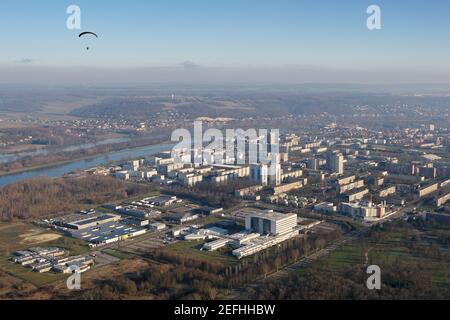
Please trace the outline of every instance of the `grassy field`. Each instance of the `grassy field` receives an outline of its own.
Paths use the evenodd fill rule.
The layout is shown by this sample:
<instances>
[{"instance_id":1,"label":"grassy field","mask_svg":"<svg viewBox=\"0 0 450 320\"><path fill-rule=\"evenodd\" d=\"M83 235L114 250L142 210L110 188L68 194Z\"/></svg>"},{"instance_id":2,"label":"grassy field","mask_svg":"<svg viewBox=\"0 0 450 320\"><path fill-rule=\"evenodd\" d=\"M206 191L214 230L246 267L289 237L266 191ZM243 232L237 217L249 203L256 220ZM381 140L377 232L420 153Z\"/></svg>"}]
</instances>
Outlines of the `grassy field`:
<instances>
[{"instance_id":1,"label":"grassy field","mask_svg":"<svg viewBox=\"0 0 450 320\"><path fill-rule=\"evenodd\" d=\"M213 224L224 220L213 216L209 216L207 217L201 218L195 221L195 224L202 225L206 225Z\"/></svg>"},{"instance_id":2,"label":"grassy field","mask_svg":"<svg viewBox=\"0 0 450 320\"><path fill-rule=\"evenodd\" d=\"M399 261L415 264L419 263L425 267L425 269L431 272L434 283L438 286L444 288L450 292L450 260L444 257L439 259L414 253L406 246L407 240L402 232L390 231L381 239L376 239L370 238L366 239L346 245L334 251L327 257L317 263L311 266L316 267L337 272L341 272L354 265L371 264L380 265L384 263L395 263ZM446 248L440 248L444 252Z\"/></svg>"},{"instance_id":3,"label":"grassy field","mask_svg":"<svg viewBox=\"0 0 450 320\"><path fill-rule=\"evenodd\" d=\"M4 253L8 254L13 251L18 250L41 243L45 243L47 239L49 240L53 240L61 236L59 234L36 227L30 224L22 223L13 223L9 224L4 224L0 226L0 253Z\"/></svg>"},{"instance_id":4,"label":"grassy field","mask_svg":"<svg viewBox=\"0 0 450 320\"><path fill-rule=\"evenodd\" d=\"M127 251L125 251L118 249L106 249L102 251L114 257L121 259L121 260L134 258L138 256L138 255L132 253Z\"/></svg>"},{"instance_id":5,"label":"grassy field","mask_svg":"<svg viewBox=\"0 0 450 320\"><path fill-rule=\"evenodd\" d=\"M35 246L42 246L47 247L51 246L64 248L68 251L70 255L79 255L88 252L89 248L84 241L63 236L55 232L40 228L30 224L24 223L15 223L11 224L0 224L0 269L18 278L31 283L36 286L42 286L63 279L67 276L61 274L45 273L41 274L19 265L13 263L8 260L12 252Z\"/></svg>"},{"instance_id":6,"label":"grassy field","mask_svg":"<svg viewBox=\"0 0 450 320\"><path fill-rule=\"evenodd\" d=\"M0 225L0 254L7 255L11 254L13 251L20 250L35 246L54 246L63 248L69 251L70 255L78 255L87 252L89 248L84 241L64 236L62 234L26 223L15 223L11 224L6 224Z\"/></svg>"},{"instance_id":7,"label":"grassy field","mask_svg":"<svg viewBox=\"0 0 450 320\"><path fill-rule=\"evenodd\" d=\"M213 251L199 251L205 241L180 241L173 244L167 246L164 250L168 250L186 255L187 256L191 256L196 259L206 261L208 262L213 261L218 261L222 262L227 265L234 265L239 262L236 258L231 255L231 250L226 248L221 250Z\"/></svg>"}]
</instances>

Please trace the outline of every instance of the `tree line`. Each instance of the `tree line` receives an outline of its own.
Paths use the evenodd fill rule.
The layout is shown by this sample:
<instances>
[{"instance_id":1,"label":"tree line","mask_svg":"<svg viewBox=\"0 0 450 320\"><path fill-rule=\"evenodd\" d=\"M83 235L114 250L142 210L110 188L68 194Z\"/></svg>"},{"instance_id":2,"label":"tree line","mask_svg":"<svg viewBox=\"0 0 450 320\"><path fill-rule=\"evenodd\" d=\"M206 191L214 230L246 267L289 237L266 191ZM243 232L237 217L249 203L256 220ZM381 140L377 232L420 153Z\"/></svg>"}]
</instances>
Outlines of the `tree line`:
<instances>
[{"instance_id":1,"label":"tree line","mask_svg":"<svg viewBox=\"0 0 450 320\"><path fill-rule=\"evenodd\" d=\"M148 186L129 184L109 177L88 175L80 177L68 177L53 179L44 177L18 182L0 189L0 221L10 221L18 219L32 219L55 215L67 214L79 210L81 206L92 206L135 196L149 192L152 188Z\"/></svg>"}]
</instances>

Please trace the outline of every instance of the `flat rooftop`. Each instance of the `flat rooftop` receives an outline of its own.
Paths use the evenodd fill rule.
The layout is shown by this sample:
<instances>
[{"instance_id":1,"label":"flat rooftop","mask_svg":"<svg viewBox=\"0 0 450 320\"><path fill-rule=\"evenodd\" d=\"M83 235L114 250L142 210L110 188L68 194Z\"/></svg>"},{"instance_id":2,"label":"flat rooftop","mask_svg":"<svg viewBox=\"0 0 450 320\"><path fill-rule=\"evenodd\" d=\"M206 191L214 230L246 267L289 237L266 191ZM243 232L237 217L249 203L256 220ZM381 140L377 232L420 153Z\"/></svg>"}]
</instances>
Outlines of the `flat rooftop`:
<instances>
[{"instance_id":1,"label":"flat rooftop","mask_svg":"<svg viewBox=\"0 0 450 320\"><path fill-rule=\"evenodd\" d=\"M123 224L119 222L109 222L102 225L89 228L82 230L77 230L71 231L71 235L76 238L82 239L89 242L98 242L119 237L142 230L145 230L145 228L131 226Z\"/></svg>"},{"instance_id":2,"label":"flat rooftop","mask_svg":"<svg viewBox=\"0 0 450 320\"><path fill-rule=\"evenodd\" d=\"M116 215L106 214L104 215L102 215L85 219L83 220L72 222L71 224L75 225L79 225L81 226L93 223L94 222L100 222L109 219L117 217Z\"/></svg>"},{"instance_id":3,"label":"flat rooftop","mask_svg":"<svg viewBox=\"0 0 450 320\"><path fill-rule=\"evenodd\" d=\"M246 167L244 166L234 165L222 164L214 164L211 166L215 168L228 169L238 169Z\"/></svg>"},{"instance_id":4,"label":"flat rooftop","mask_svg":"<svg viewBox=\"0 0 450 320\"><path fill-rule=\"evenodd\" d=\"M274 221L286 219L288 217L294 216L296 217L298 216L294 213L282 213L278 212L262 211L264 212L259 212L251 213L250 215L255 217L267 219L274 220Z\"/></svg>"},{"instance_id":5,"label":"flat rooftop","mask_svg":"<svg viewBox=\"0 0 450 320\"><path fill-rule=\"evenodd\" d=\"M186 205L182 205L180 206L176 207L169 210L167 213L171 215L178 214L194 213L194 209L198 209L192 206Z\"/></svg>"}]
</instances>

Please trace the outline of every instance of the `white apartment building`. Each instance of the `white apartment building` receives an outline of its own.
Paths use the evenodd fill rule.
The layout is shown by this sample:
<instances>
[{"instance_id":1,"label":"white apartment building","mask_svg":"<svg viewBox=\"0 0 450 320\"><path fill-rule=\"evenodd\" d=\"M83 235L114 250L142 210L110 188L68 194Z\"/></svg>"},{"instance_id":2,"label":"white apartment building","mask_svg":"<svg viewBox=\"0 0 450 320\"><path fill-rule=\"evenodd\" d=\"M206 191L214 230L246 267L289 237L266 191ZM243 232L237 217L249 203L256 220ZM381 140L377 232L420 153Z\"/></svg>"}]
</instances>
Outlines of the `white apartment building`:
<instances>
[{"instance_id":1,"label":"white apartment building","mask_svg":"<svg viewBox=\"0 0 450 320\"><path fill-rule=\"evenodd\" d=\"M258 233L263 234L269 234L278 236L286 233L294 231L297 225L297 215L293 213L289 214L277 213L279 212L266 211L268 212L258 212L250 214L245 217L245 225L247 230L251 230Z\"/></svg>"}]
</instances>

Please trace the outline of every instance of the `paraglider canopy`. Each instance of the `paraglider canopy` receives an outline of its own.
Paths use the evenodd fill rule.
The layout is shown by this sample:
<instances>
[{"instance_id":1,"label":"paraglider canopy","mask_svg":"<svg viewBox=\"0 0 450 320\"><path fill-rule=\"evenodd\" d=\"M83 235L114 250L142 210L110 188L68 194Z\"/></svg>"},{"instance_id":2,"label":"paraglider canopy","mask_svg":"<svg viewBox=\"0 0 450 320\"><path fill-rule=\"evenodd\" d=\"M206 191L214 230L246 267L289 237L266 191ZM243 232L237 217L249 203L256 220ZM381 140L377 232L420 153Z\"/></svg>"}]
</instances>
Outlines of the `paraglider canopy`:
<instances>
[{"instance_id":1,"label":"paraglider canopy","mask_svg":"<svg viewBox=\"0 0 450 320\"><path fill-rule=\"evenodd\" d=\"M80 38L85 35L89 35L87 34L93 35L98 38L98 35L96 33L92 32L83 32L79 34L79 36Z\"/></svg>"}]
</instances>

